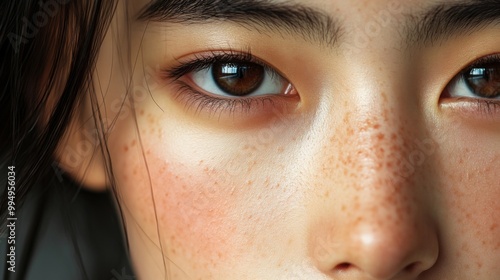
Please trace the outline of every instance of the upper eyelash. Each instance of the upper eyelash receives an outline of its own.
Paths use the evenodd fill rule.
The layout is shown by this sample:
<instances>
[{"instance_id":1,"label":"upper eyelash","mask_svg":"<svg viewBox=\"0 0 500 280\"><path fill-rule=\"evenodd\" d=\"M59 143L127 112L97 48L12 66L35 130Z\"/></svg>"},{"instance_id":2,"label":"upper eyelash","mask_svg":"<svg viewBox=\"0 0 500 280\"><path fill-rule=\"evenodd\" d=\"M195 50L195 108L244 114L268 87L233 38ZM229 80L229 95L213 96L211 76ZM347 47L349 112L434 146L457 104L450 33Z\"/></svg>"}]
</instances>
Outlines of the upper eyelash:
<instances>
[{"instance_id":1,"label":"upper eyelash","mask_svg":"<svg viewBox=\"0 0 500 280\"><path fill-rule=\"evenodd\" d=\"M167 78L177 80L192 72L205 69L218 62L238 63L254 63L264 67L265 71L273 76L273 78L280 76L277 71L264 62L253 56L250 50L244 51L236 51L232 50L216 51L213 50L208 53L199 54L195 54L193 59L185 62L179 61L180 65L169 69L165 69L162 71Z\"/></svg>"},{"instance_id":2,"label":"upper eyelash","mask_svg":"<svg viewBox=\"0 0 500 280\"><path fill-rule=\"evenodd\" d=\"M476 60L464 68L460 73L462 76L474 68L477 68L486 64L493 63L500 63L500 54L494 54L492 55L484 56Z\"/></svg>"},{"instance_id":3,"label":"upper eyelash","mask_svg":"<svg viewBox=\"0 0 500 280\"><path fill-rule=\"evenodd\" d=\"M184 76L193 72L203 70L218 62L238 63L254 63L264 67L265 72L274 78L279 77L283 77L277 71L266 63L253 56L249 49L245 51L226 50L222 51L212 50L208 52L200 54L195 54L194 58L185 61L177 60L180 65L166 69L160 69L163 78L174 81L178 87L178 92L175 94L176 98L185 98L187 108L195 106L197 114L204 108L209 108L212 114L221 114L223 110L228 110L230 114L234 114L238 108L244 111L249 111L252 106L259 105L263 106L267 103L274 103L273 99L268 97L261 97L257 98L253 97L243 98L226 98L207 95L192 87L185 82L180 80Z\"/></svg>"},{"instance_id":4,"label":"upper eyelash","mask_svg":"<svg viewBox=\"0 0 500 280\"><path fill-rule=\"evenodd\" d=\"M481 68L479 67L486 65L484 64L496 63L500 63L500 54L496 53L498 54L487 55L475 60L475 61L471 63L462 70L460 72L458 78L455 83L464 82L465 82L465 75L469 72L474 68ZM478 97L476 98L479 99L479 102L489 100L491 99ZM497 101L489 101L493 103ZM491 105L493 104L488 104Z\"/></svg>"}]
</instances>

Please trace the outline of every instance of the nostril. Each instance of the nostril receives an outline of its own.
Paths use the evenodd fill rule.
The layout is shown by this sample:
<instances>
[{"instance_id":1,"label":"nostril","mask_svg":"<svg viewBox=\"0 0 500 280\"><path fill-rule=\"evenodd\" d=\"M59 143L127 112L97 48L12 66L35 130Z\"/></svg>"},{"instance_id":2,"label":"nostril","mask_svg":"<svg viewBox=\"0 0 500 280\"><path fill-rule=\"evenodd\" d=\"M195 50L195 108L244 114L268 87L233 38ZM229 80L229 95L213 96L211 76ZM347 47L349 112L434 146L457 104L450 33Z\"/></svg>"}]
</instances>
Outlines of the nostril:
<instances>
[{"instance_id":1,"label":"nostril","mask_svg":"<svg viewBox=\"0 0 500 280\"><path fill-rule=\"evenodd\" d=\"M338 264L335 268L335 270L340 271L345 271L349 269L352 265L349 263L340 263L342 264Z\"/></svg>"},{"instance_id":2,"label":"nostril","mask_svg":"<svg viewBox=\"0 0 500 280\"><path fill-rule=\"evenodd\" d=\"M416 262L412 263L406 266L404 270L409 273L411 274L412 273L418 269L420 263L419 262Z\"/></svg>"}]
</instances>

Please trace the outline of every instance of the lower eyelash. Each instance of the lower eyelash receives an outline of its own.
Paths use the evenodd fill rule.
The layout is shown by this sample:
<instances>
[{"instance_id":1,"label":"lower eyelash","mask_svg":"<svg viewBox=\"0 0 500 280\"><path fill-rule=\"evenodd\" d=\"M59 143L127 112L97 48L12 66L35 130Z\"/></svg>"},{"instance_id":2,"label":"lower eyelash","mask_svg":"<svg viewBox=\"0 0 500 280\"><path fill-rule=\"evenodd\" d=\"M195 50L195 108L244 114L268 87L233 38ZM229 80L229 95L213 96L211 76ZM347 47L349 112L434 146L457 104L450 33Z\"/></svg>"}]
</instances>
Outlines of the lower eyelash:
<instances>
[{"instance_id":1,"label":"lower eyelash","mask_svg":"<svg viewBox=\"0 0 500 280\"><path fill-rule=\"evenodd\" d=\"M197 91L186 83L182 81L175 81L177 89L174 98L181 99L185 104L186 109L195 108L196 115L197 114L204 110L209 110L210 115L219 114L219 119L223 112L229 112L230 115L234 115L238 110L244 113L248 113L251 109L255 109L255 106L260 106L264 107L267 103L274 105L272 98L266 97L262 97L254 98L256 97L238 98L221 98L213 96Z\"/></svg>"},{"instance_id":2,"label":"lower eyelash","mask_svg":"<svg viewBox=\"0 0 500 280\"><path fill-rule=\"evenodd\" d=\"M187 109L194 107L197 114L206 109L211 115L219 113L219 118L223 112L228 112L231 116L238 112L248 113L252 110L258 109L258 106L265 107L265 105L274 105L274 100L270 97L263 96L253 97L226 98L214 96L197 90L185 82L180 79L186 75L195 71L199 71L207 68L217 62L225 61L234 62L234 61L255 63L264 67L266 72L274 78L282 76L266 63L254 57L251 53L250 49L238 51L231 50L217 51L213 50L205 54L196 55L193 59L184 62L178 61L180 65L169 69L165 69L161 70L161 78L172 81L176 87L174 98L183 100Z\"/></svg>"},{"instance_id":3,"label":"lower eyelash","mask_svg":"<svg viewBox=\"0 0 500 280\"><path fill-rule=\"evenodd\" d=\"M491 115L500 113L500 100L495 101L484 99L478 99L477 101L476 99L477 105L477 106L481 111L484 114Z\"/></svg>"}]
</instances>

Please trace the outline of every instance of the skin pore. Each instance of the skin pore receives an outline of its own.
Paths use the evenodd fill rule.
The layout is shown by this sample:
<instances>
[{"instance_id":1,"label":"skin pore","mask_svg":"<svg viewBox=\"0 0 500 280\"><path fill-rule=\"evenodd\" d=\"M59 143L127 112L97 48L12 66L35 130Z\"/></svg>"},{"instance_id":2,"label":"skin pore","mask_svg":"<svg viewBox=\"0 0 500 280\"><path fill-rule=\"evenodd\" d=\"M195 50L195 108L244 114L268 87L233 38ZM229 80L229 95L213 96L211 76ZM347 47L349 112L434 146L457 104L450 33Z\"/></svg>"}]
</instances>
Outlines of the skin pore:
<instances>
[{"instance_id":1,"label":"skin pore","mask_svg":"<svg viewBox=\"0 0 500 280\"><path fill-rule=\"evenodd\" d=\"M107 143L119 202L123 213L133 262L139 279L493 279L500 274L500 184L495 172L500 164L500 97L478 102L479 97L464 97L456 77L478 59L500 53L499 26L491 22L455 30L439 27L429 30L421 26L429 12L461 4L485 3L490 1L449 1L271 0L278 7L304 7L333 20L323 36L309 36L296 27L281 29L249 24L240 18L215 19L193 22L137 18L150 2L143 0L120 3L102 47L94 75L100 111L107 129ZM192 72L203 73L198 68L175 80L171 76L172 70L201 57L249 53L282 76L280 90L249 97L222 97L202 87ZM59 150L59 159L73 176L91 188L109 188L103 156L86 154L80 165L65 163L64 151L80 144L85 130L93 131L92 108L89 100L83 102L68 138ZM294 86L284 95L288 83Z\"/></svg>"}]
</instances>

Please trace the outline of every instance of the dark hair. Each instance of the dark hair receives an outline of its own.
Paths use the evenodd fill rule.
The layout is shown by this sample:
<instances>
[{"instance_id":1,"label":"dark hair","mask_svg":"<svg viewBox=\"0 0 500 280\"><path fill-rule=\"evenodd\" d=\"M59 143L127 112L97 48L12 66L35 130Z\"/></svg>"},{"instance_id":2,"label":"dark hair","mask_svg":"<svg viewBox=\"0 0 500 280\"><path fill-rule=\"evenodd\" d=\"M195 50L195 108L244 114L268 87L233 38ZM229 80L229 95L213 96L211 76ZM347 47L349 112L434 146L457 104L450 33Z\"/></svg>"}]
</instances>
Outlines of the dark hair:
<instances>
[{"instance_id":1,"label":"dark hair","mask_svg":"<svg viewBox=\"0 0 500 280\"><path fill-rule=\"evenodd\" d=\"M0 114L0 164L1 168L0 182L3 189L1 206L2 232L6 229L5 225L7 213L7 184L5 180L6 166L16 166L16 210L20 207L33 188L49 185L57 175L58 167L54 160L54 152L67 129L76 107L85 94L94 94L91 78L99 49L115 11L117 3L112 0L21 0L17 1L0 1L0 56L2 60L0 67L0 79L1 83L0 98L1 109ZM40 219L31 218L27 241L23 246L20 270L14 277L25 279L23 269L28 262L35 244L34 237L40 228ZM42 206L48 198L43 195L36 199ZM7 279L6 268L2 278ZM35 215L41 215L34 209ZM85 278L90 277L83 272Z\"/></svg>"}]
</instances>

